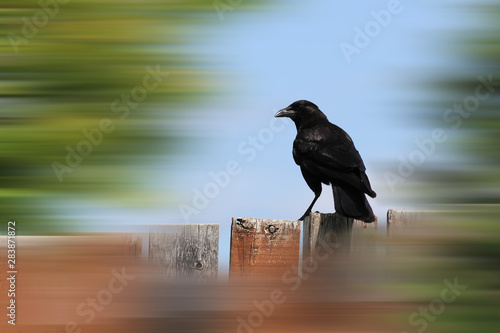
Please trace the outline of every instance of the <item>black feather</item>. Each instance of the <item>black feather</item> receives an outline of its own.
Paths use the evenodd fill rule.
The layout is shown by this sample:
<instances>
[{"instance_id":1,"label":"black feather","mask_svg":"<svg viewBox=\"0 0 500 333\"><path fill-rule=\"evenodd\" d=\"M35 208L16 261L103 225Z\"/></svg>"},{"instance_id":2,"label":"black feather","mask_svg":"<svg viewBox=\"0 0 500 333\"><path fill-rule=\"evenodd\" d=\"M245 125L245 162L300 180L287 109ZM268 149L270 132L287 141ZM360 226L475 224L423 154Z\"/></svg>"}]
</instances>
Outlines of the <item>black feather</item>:
<instances>
[{"instance_id":1,"label":"black feather","mask_svg":"<svg viewBox=\"0 0 500 333\"><path fill-rule=\"evenodd\" d=\"M294 122L297 129L297 135L293 144L293 154L294 160L301 168L302 173L308 185L315 194L315 198L300 220L304 219L309 213L321 193L321 183L332 184L335 204L335 209L339 214L372 223L375 219L372 210L365 196L376 197L376 193L372 190L363 161L350 136L341 128L329 122L327 118L315 104L304 100L293 102L290 106L279 111L275 117L290 117Z\"/></svg>"}]
</instances>

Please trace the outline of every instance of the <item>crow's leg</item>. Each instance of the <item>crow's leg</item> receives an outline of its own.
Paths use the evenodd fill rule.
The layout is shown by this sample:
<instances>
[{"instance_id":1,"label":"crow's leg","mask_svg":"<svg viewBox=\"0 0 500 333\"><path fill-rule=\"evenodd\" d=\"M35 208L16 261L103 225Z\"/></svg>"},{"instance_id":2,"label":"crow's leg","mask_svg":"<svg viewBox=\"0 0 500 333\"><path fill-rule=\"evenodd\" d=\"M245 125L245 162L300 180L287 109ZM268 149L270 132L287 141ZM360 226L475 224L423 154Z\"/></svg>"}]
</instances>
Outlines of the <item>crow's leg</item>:
<instances>
[{"instance_id":1,"label":"crow's leg","mask_svg":"<svg viewBox=\"0 0 500 333\"><path fill-rule=\"evenodd\" d=\"M322 192L322 184L319 178L313 173L308 172L305 168L301 166L301 171L304 178L310 189L314 192L315 196L312 202L304 214L299 220L303 220L310 214L313 207L315 203L321 194Z\"/></svg>"},{"instance_id":2,"label":"crow's leg","mask_svg":"<svg viewBox=\"0 0 500 333\"><path fill-rule=\"evenodd\" d=\"M320 196L322 191L321 184L320 185L319 190L316 190L315 192L315 196L312 202L306 211L303 215L303 216L298 219L301 221L302 221L310 214L313 207L315 203Z\"/></svg>"}]
</instances>

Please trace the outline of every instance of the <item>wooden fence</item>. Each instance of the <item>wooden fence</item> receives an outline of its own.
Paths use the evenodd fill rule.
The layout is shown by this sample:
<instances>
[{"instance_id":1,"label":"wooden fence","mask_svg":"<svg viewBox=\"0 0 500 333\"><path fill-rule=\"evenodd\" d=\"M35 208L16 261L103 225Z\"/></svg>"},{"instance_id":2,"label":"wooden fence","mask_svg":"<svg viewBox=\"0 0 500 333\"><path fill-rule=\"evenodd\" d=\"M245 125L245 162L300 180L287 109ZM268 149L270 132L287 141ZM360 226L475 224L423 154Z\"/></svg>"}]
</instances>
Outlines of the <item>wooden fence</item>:
<instances>
[{"instance_id":1,"label":"wooden fence","mask_svg":"<svg viewBox=\"0 0 500 333\"><path fill-rule=\"evenodd\" d=\"M355 220L336 214L311 213L303 222L297 221L236 217L232 218L230 246L230 255L229 274L231 279L247 278L279 277L292 266L298 267L301 260L314 257L316 252L327 246L335 255L358 254L368 255L376 251L374 242L369 240L377 231L378 221L371 223ZM167 277L179 278L212 279L217 278L218 262L219 225L211 224L205 225L168 225L154 226L150 227L148 255L152 262L162 267ZM424 212L412 210L402 210L390 209L387 213L387 237L393 237L412 229Z\"/></svg>"},{"instance_id":2,"label":"wooden fence","mask_svg":"<svg viewBox=\"0 0 500 333\"><path fill-rule=\"evenodd\" d=\"M359 255L366 261L376 252L380 238L395 243L414 236L413 231L424 213L414 211L388 210L387 237L377 232L377 222L369 224L332 214L313 213L304 222L237 217L233 218L231 227L229 277L236 283L220 284L216 281L219 268L219 225L171 225L151 226L148 231L140 234L82 234L70 236L16 236L19 272L16 288L16 307L20 332L138 332L178 331L215 332L251 331L259 318L256 309L274 310L272 320L267 318L263 324L267 331L288 332L307 322L302 332L317 331L310 324L327 326L331 331L345 331L344 327L360 327L379 315L379 307L400 307L400 302L388 303L373 299L368 308L364 289L358 284L349 290L343 275L331 275L332 270L342 273L345 262L354 263L350 256ZM327 257L334 260L333 265L326 265L329 281L319 285L316 280L308 285L306 275L299 277L301 268L315 270L314 263ZM247 283L247 278L279 278L287 275L276 283ZM353 299L356 292L361 293L362 303L340 302L345 295ZM203 280L209 284L176 284L169 281ZM374 279L373 263L360 266ZM11 332L13 328L4 321L0 325L0 332ZM7 296L8 284L0 284L0 293ZM0 251L0 262L6 262L6 251ZM7 309L6 297L0 299L1 308ZM326 302L327 295L336 297L335 301ZM322 276L318 268L315 278ZM288 302L284 305L285 292ZM367 274L359 273L365 279Z\"/></svg>"},{"instance_id":3,"label":"wooden fence","mask_svg":"<svg viewBox=\"0 0 500 333\"><path fill-rule=\"evenodd\" d=\"M219 226L212 224L206 224L204 225L160 225L151 227L149 235L149 257L153 263L164 268L162 273L168 278L182 279L186 278L199 279L212 279L217 277L218 273L218 258Z\"/></svg>"},{"instance_id":4,"label":"wooden fence","mask_svg":"<svg viewBox=\"0 0 500 333\"><path fill-rule=\"evenodd\" d=\"M368 254L374 251L374 244L368 239L376 233L378 222L368 223L343 217L337 214L312 213L303 222L297 221L234 217L231 226L229 275L231 279L250 277L279 277L285 271L293 266L297 267L301 261L313 258L318 249L328 246L337 254L353 254L357 253ZM102 253L109 255L124 255L148 258L151 264L160 268L164 277L170 279L214 279L218 277L219 243L219 225L213 224L189 225L160 225L150 226L148 232L139 234L92 234L73 236L45 236L41 237L21 236L21 244L33 248L47 244L60 245L61 249L67 247L71 251L78 251L84 255L98 255ZM425 212L410 210L398 210L390 209L387 214L387 234L389 238L411 232Z\"/></svg>"}]
</instances>

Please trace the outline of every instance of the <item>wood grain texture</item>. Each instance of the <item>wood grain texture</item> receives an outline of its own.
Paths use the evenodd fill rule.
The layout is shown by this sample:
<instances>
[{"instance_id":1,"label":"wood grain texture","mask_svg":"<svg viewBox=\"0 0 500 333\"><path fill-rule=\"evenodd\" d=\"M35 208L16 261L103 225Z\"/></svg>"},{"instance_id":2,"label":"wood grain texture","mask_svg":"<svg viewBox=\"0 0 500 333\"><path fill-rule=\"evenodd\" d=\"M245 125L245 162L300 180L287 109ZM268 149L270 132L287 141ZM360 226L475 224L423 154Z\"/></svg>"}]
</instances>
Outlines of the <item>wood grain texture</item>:
<instances>
[{"instance_id":1,"label":"wood grain texture","mask_svg":"<svg viewBox=\"0 0 500 333\"><path fill-rule=\"evenodd\" d=\"M353 224L353 218L348 218L336 213L328 214L316 213L311 213L304 221L304 227L303 248L304 258L309 257L313 257L318 248L330 247L334 252L341 253L349 253L351 240L351 232Z\"/></svg>"},{"instance_id":2,"label":"wood grain texture","mask_svg":"<svg viewBox=\"0 0 500 333\"><path fill-rule=\"evenodd\" d=\"M197 280L216 279L218 275L218 260L219 226L214 224L201 224L199 225L165 225L153 226L150 228L149 251L149 258L156 264L164 267L163 274L165 278L174 279L182 279L187 278Z\"/></svg>"},{"instance_id":3,"label":"wood grain texture","mask_svg":"<svg viewBox=\"0 0 500 333\"><path fill-rule=\"evenodd\" d=\"M114 297L113 302L127 294L127 290L133 289L137 280L127 280L128 285L111 293L108 288L109 282L114 276L113 272L125 272L127 276L136 276L145 269L139 269L141 258L135 254L137 241L133 240L135 236L124 233L78 233L59 236L30 236L20 235L16 236L16 264L18 264L16 299L17 318L15 329L4 320L5 328L0 322L0 332L31 332L30 328L57 323L56 328L45 332L65 332L65 324L76 319L79 323L84 323L80 316L75 316L76 310L81 303L103 291ZM0 264L2 272L7 271L7 251L3 246L7 244L7 236L0 236ZM116 307L111 306L106 308L105 315L113 317L120 311L133 308L132 306ZM1 281L0 286L0 293L5 296L0 299L0 305L6 307L8 284ZM41 328L33 332L44 332ZM79 332L76 328L68 331ZM80 329L84 332L93 330Z\"/></svg>"},{"instance_id":4,"label":"wood grain texture","mask_svg":"<svg viewBox=\"0 0 500 333\"><path fill-rule=\"evenodd\" d=\"M123 250L122 250L124 254L128 254L134 256L141 256L142 252L142 237L140 236L134 236L130 234L123 234L121 237L122 246Z\"/></svg>"},{"instance_id":5,"label":"wood grain texture","mask_svg":"<svg viewBox=\"0 0 500 333\"><path fill-rule=\"evenodd\" d=\"M376 234L378 226L378 218L375 214L375 221L370 223L358 220L354 220L351 233L351 239L350 248L351 254L363 254L361 255L370 254L375 254L376 248L376 242L373 238Z\"/></svg>"},{"instance_id":6,"label":"wood grain texture","mask_svg":"<svg viewBox=\"0 0 500 333\"><path fill-rule=\"evenodd\" d=\"M397 234L404 234L409 232L417 226L417 221L423 217L423 211L413 210L393 209L389 209L387 213L387 234L389 237L393 236Z\"/></svg>"},{"instance_id":7,"label":"wood grain texture","mask_svg":"<svg viewBox=\"0 0 500 333\"><path fill-rule=\"evenodd\" d=\"M304 219L303 224L303 259L307 257L312 257L314 253L318 237L319 228L321 221L321 213L312 213Z\"/></svg>"},{"instance_id":8,"label":"wood grain texture","mask_svg":"<svg viewBox=\"0 0 500 333\"><path fill-rule=\"evenodd\" d=\"M283 273L293 267L298 268L300 244L300 221L294 221L252 218L241 218L233 217L232 221L231 236L230 271L230 279L251 277L252 278L280 278Z\"/></svg>"}]
</instances>

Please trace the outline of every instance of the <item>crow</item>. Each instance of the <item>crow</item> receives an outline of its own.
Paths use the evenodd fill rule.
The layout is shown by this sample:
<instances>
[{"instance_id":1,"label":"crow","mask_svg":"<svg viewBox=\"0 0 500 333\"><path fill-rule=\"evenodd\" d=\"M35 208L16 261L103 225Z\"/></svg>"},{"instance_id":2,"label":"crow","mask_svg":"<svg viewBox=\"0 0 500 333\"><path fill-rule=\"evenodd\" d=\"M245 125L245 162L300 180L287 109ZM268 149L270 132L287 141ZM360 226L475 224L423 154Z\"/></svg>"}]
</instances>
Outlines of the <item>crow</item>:
<instances>
[{"instance_id":1,"label":"crow","mask_svg":"<svg viewBox=\"0 0 500 333\"><path fill-rule=\"evenodd\" d=\"M356 149L350 136L341 128L329 122L326 116L314 103L304 100L299 100L275 113L275 117L288 117L296 124L297 134L293 144L293 156L295 163L299 165L303 176L307 184L314 193L315 197L303 216L298 220L304 220L310 213L315 203L321 194L322 190L322 183L332 186L335 208L336 212L344 216L367 222L375 221L374 214L364 194L366 194L375 199L376 194L371 188L369 180L365 172L366 168L359 153Z\"/></svg>"}]
</instances>

